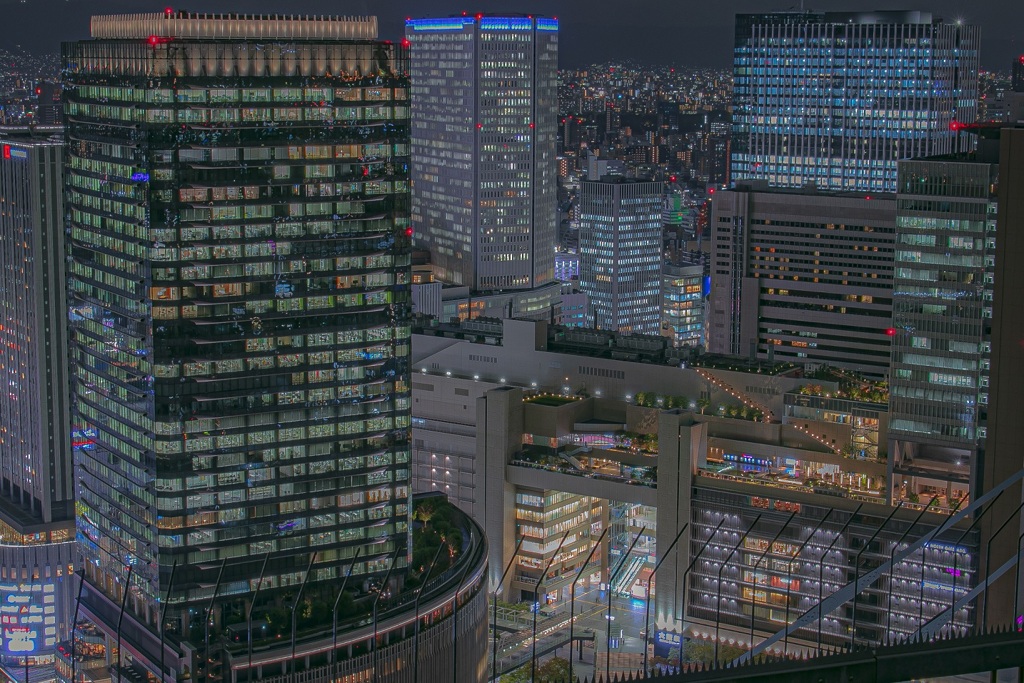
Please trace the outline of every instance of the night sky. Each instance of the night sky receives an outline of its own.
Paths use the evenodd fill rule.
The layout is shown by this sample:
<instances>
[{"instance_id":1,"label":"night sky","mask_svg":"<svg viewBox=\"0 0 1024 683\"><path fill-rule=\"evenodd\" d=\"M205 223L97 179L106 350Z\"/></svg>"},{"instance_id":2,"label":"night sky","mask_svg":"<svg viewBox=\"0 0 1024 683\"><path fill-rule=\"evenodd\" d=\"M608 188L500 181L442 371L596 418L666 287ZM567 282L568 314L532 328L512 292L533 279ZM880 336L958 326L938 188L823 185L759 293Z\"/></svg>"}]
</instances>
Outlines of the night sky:
<instances>
[{"instance_id":1,"label":"night sky","mask_svg":"<svg viewBox=\"0 0 1024 683\"><path fill-rule=\"evenodd\" d=\"M405 16L440 16L468 11L534 13L557 17L561 20L560 47L561 66L569 67L604 61L630 58L645 62L690 66L728 67L730 63L734 13L799 7L799 0L782 0L778 3L750 0L482 0L475 3L439 0L194 0L172 7L196 11L225 12L311 14L377 14L383 38L397 39L403 34ZM32 52L58 51L60 41L88 37L88 18L91 14L160 11L170 4L165 0L0 0L0 47L12 48L17 45ZM1024 10L1019 0L920 0L891 5L885 0L808 0L806 7L842 10L901 8L928 10L948 20L959 18L982 27L982 67L1007 71L1012 57L1024 53Z\"/></svg>"}]
</instances>

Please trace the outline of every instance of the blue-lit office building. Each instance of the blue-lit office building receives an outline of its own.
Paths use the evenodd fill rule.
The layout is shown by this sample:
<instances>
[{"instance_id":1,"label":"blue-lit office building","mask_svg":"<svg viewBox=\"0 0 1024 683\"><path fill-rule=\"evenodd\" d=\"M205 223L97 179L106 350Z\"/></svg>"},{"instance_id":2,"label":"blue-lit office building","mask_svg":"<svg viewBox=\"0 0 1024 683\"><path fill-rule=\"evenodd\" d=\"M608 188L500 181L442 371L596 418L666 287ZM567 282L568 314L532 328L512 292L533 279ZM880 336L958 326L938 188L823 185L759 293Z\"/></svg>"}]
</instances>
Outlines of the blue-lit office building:
<instances>
[{"instance_id":1,"label":"blue-lit office building","mask_svg":"<svg viewBox=\"0 0 1024 683\"><path fill-rule=\"evenodd\" d=\"M439 278L449 284L467 286L477 292L528 290L554 283L554 249L557 241L556 202L557 69L558 21L546 17L476 15L441 18L409 19L406 24L406 38L411 44L412 118L412 222L417 246L428 250Z\"/></svg>"},{"instance_id":2,"label":"blue-lit office building","mask_svg":"<svg viewBox=\"0 0 1024 683\"><path fill-rule=\"evenodd\" d=\"M962 134L963 123L973 123L977 113L979 28L945 21L922 11L885 11L852 13L796 11L736 16L731 179L763 179L777 187L800 187L813 182L819 188L838 191L896 192L897 160L963 151L974 142Z\"/></svg>"}]
</instances>

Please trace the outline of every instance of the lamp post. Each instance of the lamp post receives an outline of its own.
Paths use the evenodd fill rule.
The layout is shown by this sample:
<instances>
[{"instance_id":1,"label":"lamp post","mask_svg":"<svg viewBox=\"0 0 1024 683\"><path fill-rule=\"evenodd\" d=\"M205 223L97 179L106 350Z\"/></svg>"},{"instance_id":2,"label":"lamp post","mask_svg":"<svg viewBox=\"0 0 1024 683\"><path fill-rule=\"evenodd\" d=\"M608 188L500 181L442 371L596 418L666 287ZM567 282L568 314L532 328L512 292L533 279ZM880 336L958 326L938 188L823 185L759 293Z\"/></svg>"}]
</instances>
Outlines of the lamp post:
<instances>
[{"instance_id":1,"label":"lamp post","mask_svg":"<svg viewBox=\"0 0 1024 683\"><path fill-rule=\"evenodd\" d=\"M531 674L530 680L534 682L536 674L536 653L537 639L536 635L537 623L537 615L540 609L540 598L541 588L549 570L551 565L558 556L562 547L570 532L566 531L554 553L546 565L544 570L538 580L535 591L535 601L533 614L532 637Z\"/></svg>"},{"instance_id":2,"label":"lamp post","mask_svg":"<svg viewBox=\"0 0 1024 683\"><path fill-rule=\"evenodd\" d=\"M932 503L936 502L937 498L932 498L929 502L918 514L914 521L893 545L889 555L889 565L890 569L889 580L889 586L886 615L886 626L885 637L889 638L891 620L893 588L895 579L894 556L896 552L905 539L916 526L925 512L929 510Z\"/></svg>"},{"instance_id":3,"label":"lamp post","mask_svg":"<svg viewBox=\"0 0 1024 683\"><path fill-rule=\"evenodd\" d=\"M716 590L716 626L715 635L714 658L713 662L717 666L719 651L721 610L721 579L723 571L733 555L743 543L749 534L760 520L763 515L759 513L720 565L718 570ZM751 607L753 608L756 604L756 596L752 593Z\"/></svg>"},{"instance_id":4,"label":"lamp post","mask_svg":"<svg viewBox=\"0 0 1024 683\"><path fill-rule=\"evenodd\" d=\"M84 587L85 579L85 570L83 566L80 573L75 571L75 574L79 576L79 584L73 617L71 631L71 683L75 683L76 671L76 641L77 619L79 607L81 603L81 595Z\"/></svg>"},{"instance_id":5,"label":"lamp post","mask_svg":"<svg viewBox=\"0 0 1024 683\"><path fill-rule=\"evenodd\" d=\"M648 659L649 649L647 645L647 641L650 637L649 630L649 620L651 600L651 586L654 580L655 575L662 564L674 548L683 534L689 526L688 522L683 525L675 538L656 565L648 580L647 601L645 613L644 644L644 653L643 670L645 678L648 674ZM572 681L571 672L570 670L570 682Z\"/></svg>"},{"instance_id":6,"label":"lamp post","mask_svg":"<svg viewBox=\"0 0 1024 683\"><path fill-rule=\"evenodd\" d=\"M636 544L647 529L645 525L635 538L620 562L618 568L610 575L608 587L608 606L606 616L606 633L607 637L606 648L606 680L610 680L610 656L611 634L611 608L612 596L614 592L614 581L617 576L625 566L628 559ZM596 656L595 658L595 670L596 668Z\"/></svg>"},{"instance_id":7,"label":"lamp post","mask_svg":"<svg viewBox=\"0 0 1024 683\"><path fill-rule=\"evenodd\" d=\"M788 650L789 624L792 577L792 570L794 563L799 563L799 556L834 511L834 508L829 508L827 512L810 533L797 550L791 561L787 563L786 599L785 620L786 626L784 638L784 655L788 657Z\"/></svg>"},{"instance_id":8,"label":"lamp post","mask_svg":"<svg viewBox=\"0 0 1024 683\"><path fill-rule=\"evenodd\" d=\"M337 613L341 598L344 593L347 583L352 573L354 566L362 551L362 546L359 546L349 566L340 588L332 609L332 626L333 642L331 664L332 662L332 676L333 680L337 680L337 663L338 657L337 646L338 630Z\"/></svg>"},{"instance_id":9,"label":"lamp post","mask_svg":"<svg viewBox=\"0 0 1024 683\"><path fill-rule=\"evenodd\" d=\"M610 527L606 525L604 529L579 570L570 587L570 602L569 665L569 674L568 679L569 683L574 683L573 674L573 664L574 656L573 652L574 642L574 614L575 592L576 585L585 570L589 564L595 552L600 546Z\"/></svg>"},{"instance_id":10,"label":"lamp post","mask_svg":"<svg viewBox=\"0 0 1024 683\"><path fill-rule=\"evenodd\" d=\"M169 578L168 585L164 602L161 608L159 629L160 637L160 683L164 683L165 678L165 624L166 612L170 597L176 570L177 560L175 560L172 566ZM74 683L74 678L72 675L72 683ZM77 604L76 606L76 614L77 612Z\"/></svg>"},{"instance_id":11,"label":"lamp post","mask_svg":"<svg viewBox=\"0 0 1024 683\"><path fill-rule=\"evenodd\" d=\"M462 571L458 585L452 603L453 607L452 652L452 665L453 683L459 683L458 666L458 599L469 570L473 566L471 562L467 561ZM474 545L473 535L471 531L470 538L470 545Z\"/></svg>"},{"instance_id":12,"label":"lamp post","mask_svg":"<svg viewBox=\"0 0 1024 683\"><path fill-rule=\"evenodd\" d=\"M493 595L493 615L492 632L493 636L492 651L492 680L497 680L497 653L498 641L496 625L497 619L497 598L503 587L504 581L514 562L525 539L525 536L519 539L495 589Z\"/></svg>"},{"instance_id":13,"label":"lamp post","mask_svg":"<svg viewBox=\"0 0 1024 683\"><path fill-rule=\"evenodd\" d=\"M389 568L375 597L372 605L373 625L373 657L372 661L373 673L373 683L377 683L378 659L378 614L377 610L379 601L384 592L387 587L390 577L402 548L397 548L394 553Z\"/></svg>"},{"instance_id":14,"label":"lamp post","mask_svg":"<svg viewBox=\"0 0 1024 683\"><path fill-rule=\"evenodd\" d=\"M900 503L893 509L880 526L877 527L874 533L855 555L854 567L854 590L851 620L850 651L852 652L855 646L857 610L859 593L858 587L860 563L861 556L871 545L893 517L902 507L904 501L900 501Z\"/></svg>"},{"instance_id":15,"label":"lamp post","mask_svg":"<svg viewBox=\"0 0 1024 683\"><path fill-rule=\"evenodd\" d=\"M823 621L822 607L823 595L823 575L824 563L835 544L842 537L846 530L855 518L863 506L861 502L837 533L835 537L824 552L819 559L819 593L817 606L818 612L817 654L821 655Z\"/></svg>"},{"instance_id":16,"label":"lamp post","mask_svg":"<svg viewBox=\"0 0 1024 683\"><path fill-rule=\"evenodd\" d=\"M212 618L213 610L216 601L226 565L226 559L222 561L214 591L205 613L204 628L204 674L203 678L204 682L208 680L209 676L210 657L209 654L209 642L210 638L209 634L210 622Z\"/></svg>"},{"instance_id":17,"label":"lamp post","mask_svg":"<svg viewBox=\"0 0 1024 683\"><path fill-rule=\"evenodd\" d=\"M795 509L790 515L783 526L771 541L755 562L752 573L752 583L756 588L757 582L757 572L761 563L769 552L771 552L775 544L796 515ZM753 601L752 603L750 626L750 649L752 650L754 646L755 616L755 611ZM752 587L752 597L754 594Z\"/></svg>"},{"instance_id":18,"label":"lamp post","mask_svg":"<svg viewBox=\"0 0 1024 683\"><path fill-rule=\"evenodd\" d=\"M413 654L413 681L418 681L418 651L419 621L420 617L419 610L420 599L427 582L432 572L442 549L446 546L443 542L438 548L417 591L414 607L415 620L414 627Z\"/></svg>"},{"instance_id":19,"label":"lamp post","mask_svg":"<svg viewBox=\"0 0 1024 683\"><path fill-rule=\"evenodd\" d=\"M126 582L123 591L116 631L117 657L118 676L120 679L121 673L122 658L121 651L121 628L129 590L130 586L130 582L133 574L134 564L130 564Z\"/></svg>"},{"instance_id":20,"label":"lamp post","mask_svg":"<svg viewBox=\"0 0 1024 683\"><path fill-rule=\"evenodd\" d=\"M266 568L270 555L269 551L265 555L258 581L256 589L252 598L246 615L247 623L248 651L248 659L247 680L253 681L252 672L253 640L252 627L252 616L259 593L261 589Z\"/></svg>"},{"instance_id":21,"label":"lamp post","mask_svg":"<svg viewBox=\"0 0 1024 683\"><path fill-rule=\"evenodd\" d=\"M313 565L319 552L313 552L307 569L293 605L291 617L292 624L291 643L291 676L293 683L296 679L297 675L296 653L297 639L297 609L301 599L301 596L307 583L312 570Z\"/></svg>"},{"instance_id":22,"label":"lamp post","mask_svg":"<svg viewBox=\"0 0 1024 683\"><path fill-rule=\"evenodd\" d=\"M987 571L990 571L991 555L991 550L994 545L994 540L1003 529L1012 521L1013 521L1024 507L1024 500L1009 517L1008 517L994 534L990 538L986 551L986 559L985 566ZM988 602L989 588L987 585L983 599L981 624L983 628L987 622L987 616L988 612L987 608Z\"/></svg>"}]
</instances>

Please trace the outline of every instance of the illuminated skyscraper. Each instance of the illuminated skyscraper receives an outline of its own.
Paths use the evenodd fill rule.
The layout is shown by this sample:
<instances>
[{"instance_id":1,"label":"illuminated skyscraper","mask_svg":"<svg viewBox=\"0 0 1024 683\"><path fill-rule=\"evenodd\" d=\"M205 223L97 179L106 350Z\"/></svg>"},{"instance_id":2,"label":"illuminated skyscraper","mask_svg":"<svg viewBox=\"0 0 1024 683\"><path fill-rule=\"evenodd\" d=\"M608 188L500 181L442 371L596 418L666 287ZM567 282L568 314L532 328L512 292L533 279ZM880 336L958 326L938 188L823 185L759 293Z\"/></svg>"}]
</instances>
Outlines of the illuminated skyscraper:
<instances>
[{"instance_id":1,"label":"illuminated skyscraper","mask_svg":"<svg viewBox=\"0 0 1024 683\"><path fill-rule=\"evenodd\" d=\"M662 203L663 184L659 182L632 181L622 177L608 177L602 181L585 181L581 183L580 202L580 288L590 299L595 328L631 334L657 335L661 333Z\"/></svg>"},{"instance_id":2,"label":"illuminated skyscraper","mask_svg":"<svg viewBox=\"0 0 1024 683\"><path fill-rule=\"evenodd\" d=\"M762 179L777 187L799 187L812 182L824 190L895 192L898 160L949 153L974 142L959 133L963 123L973 123L977 114L979 28L943 21L924 11L885 11L856 13L794 12L737 15L735 38L731 180Z\"/></svg>"},{"instance_id":3,"label":"illuminated skyscraper","mask_svg":"<svg viewBox=\"0 0 1024 683\"><path fill-rule=\"evenodd\" d=\"M68 417L64 241L62 190L62 145L59 139L36 138L27 131L7 131L0 139L0 407L0 651L0 662L19 668L23 665L51 661L57 641L67 637L74 594L72 573L74 526L71 444ZM80 436L79 446L88 448L88 437Z\"/></svg>"},{"instance_id":4,"label":"illuminated skyscraper","mask_svg":"<svg viewBox=\"0 0 1024 683\"><path fill-rule=\"evenodd\" d=\"M86 568L81 610L144 669L173 682L183 675L253 679L288 670L289 655L274 654L249 673L237 660L226 675L225 649L211 649L207 624L212 624L216 643L226 624L244 622L259 589L258 609L299 589L315 604L334 602L339 580L351 568L353 586L406 561L409 513L409 357L408 82L402 49L376 40L376 18L210 15L168 12L92 18L92 39L64 45L67 140L65 183L69 233L73 425L95 441L77 452L78 537Z\"/></svg>"},{"instance_id":5,"label":"illuminated skyscraper","mask_svg":"<svg viewBox=\"0 0 1024 683\"><path fill-rule=\"evenodd\" d=\"M407 20L406 37L411 44L412 118L412 220L418 245L428 250L442 280L480 292L534 289L554 280L554 252L557 241L556 189L558 21L540 17L479 15Z\"/></svg>"}]
</instances>

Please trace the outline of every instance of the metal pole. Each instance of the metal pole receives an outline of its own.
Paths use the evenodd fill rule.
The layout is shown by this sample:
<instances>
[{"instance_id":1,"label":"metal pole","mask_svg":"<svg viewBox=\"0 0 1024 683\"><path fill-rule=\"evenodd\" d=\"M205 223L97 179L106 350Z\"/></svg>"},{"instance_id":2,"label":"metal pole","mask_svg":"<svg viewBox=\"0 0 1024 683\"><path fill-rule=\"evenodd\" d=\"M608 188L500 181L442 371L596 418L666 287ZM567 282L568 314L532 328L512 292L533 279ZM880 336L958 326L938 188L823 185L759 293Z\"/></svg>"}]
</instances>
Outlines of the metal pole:
<instances>
[{"instance_id":1,"label":"metal pole","mask_svg":"<svg viewBox=\"0 0 1024 683\"><path fill-rule=\"evenodd\" d=\"M569 670L568 683L574 683L573 673L574 623L574 613L575 591L576 585L585 570L590 563L593 556L596 551L600 546L611 525L605 527L573 581L570 587L570 597L569 656Z\"/></svg>"},{"instance_id":2,"label":"metal pole","mask_svg":"<svg viewBox=\"0 0 1024 683\"><path fill-rule=\"evenodd\" d=\"M1020 512L1024 505L1024 500L1016 510L1008 517L994 534L990 537L986 552L986 559L985 566L987 571L989 571L991 559L991 550L994 544L993 542L998 535ZM982 609L982 617L981 621L983 629L987 623L987 616L988 612L987 608L989 591L987 586L984 595Z\"/></svg>"},{"instance_id":3,"label":"metal pole","mask_svg":"<svg viewBox=\"0 0 1024 683\"><path fill-rule=\"evenodd\" d=\"M160 634L160 681L163 683L165 675L165 626L166 612L170 599L177 563L176 559L172 565L165 599L161 609L160 622L159 628Z\"/></svg>"},{"instance_id":4,"label":"metal pole","mask_svg":"<svg viewBox=\"0 0 1024 683\"><path fill-rule=\"evenodd\" d=\"M525 535L518 540L513 553L507 564L495 589L493 595L493 617L492 632L493 636L492 651L492 680L497 681L497 649L498 643L496 623L497 621L497 602L498 596L503 588L504 581L514 562L525 539Z\"/></svg>"},{"instance_id":5,"label":"metal pole","mask_svg":"<svg viewBox=\"0 0 1024 683\"><path fill-rule=\"evenodd\" d=\"M467 562L462 571L462 574L453 599L453 614L452 647L453 657L452 661L453 683L459 683L458 668L458 606L459 594L461 591L466 577L473 563ZM471 545L475 545L473 542L473 535L471 531L470 535Z\"/></svg>"},{"instance_id":6,"label":"metal pole","mask_svg":"<svg viewBox=\"0 0 1024 683\"><path fill-rule=\"evenodd\" d=\"M892 596L895 577L894 561L894 556L899 547L910 533L916 526L924 514L937 499L933 497L929 502L919 513L913 522L901 536L893 545L889 555L890 574L889 575L889 589L887 598L886 625L885 638L890 639L890 631L892 604Z\"/></svg>"},{"instance_id":7,"label":"metal pole","mask_svg":"<svg viewBox=\"0 0 1024 683\"><path fill-rule=\"evenodd\" d=\"M744 533L719 567L717 579L716 614L716 631L713 663L716 667L718 663L721 610L721 579L723 570L728 563L735 552L743 543L749 534L760 520L763 514L759 514ZM751 603L752 611L756 603L756 597L752 592L752 598Z\"/></svg>"},{"instance_id":8,"label":"metal pole","mask_svg":"<svg viewBox=\"0 0 1024 683\"><path fill-rule=\"evenodd\" d=\"M651 585L657 572L661 565L669 555L689 525L688 521L682 527L675 538L656 565L649 578L648 583L645 617L644 640L644 649L643 670L645 678L648 674L648 661L649 649L646 642L650 639L649 628L649 619L651 600ZM569 679L572 683L571 668Z\"/></svg>"},{"instance_id":9,"label":"metal pole","mask_svg":"<svg viewBox=\"0 0 1024 683\"><path fill-rule=\"evenodd\" d=\"M533 615L532 638L531 675L530 680L534 682L536 673L536 650L537 640L536 636L537 620L537 615L540 609L540 594L542 586L552 563L557 557L562 547L570 532L566 531L555 552L549 560L538 580L535 590L535 595Z\"/></svg>"},{"instance_id":10,"label":"metal pole","mask_svg":"<svg viewBox=\"0 0 1024 683\"><path fill-rule=\"evenodd\" d=\"M76 671L76 639L77 619L81 597L85 581L85 571L83 566L80 575L80 580L73 617L71 632L71 683L75 683ZM74 573L78 576L78 571Z\"/></svg>"},{"instance_id":11,"label":"metal pole","mask_svg":"<svg viewBox=\"0 0 1024 683\"><path fill-rule=\"evenodd\" d=\"M854 567L854 592L852 610L852 618L850 642L850 651L852 652L855 645L857 608L859 592L857 583L860 577L859 571L861 556L871 545L893 517L902 507L904 501L901 501L891 512L870 538L855 555Z\"/></svg>"},{"instance_id":12,"label":"metal pole","mask_svg":"<svg viewBox=\"0 0 1024 683\"><path fill-rule=\"evenodd\" d=\"M789 623L792 576L792 568L794 563L798 563L800 555L808 544L830 516L834 512L834 508L830 508L797 550L792 559L787 564L786 600L785 621L787 628L784 638L784 656L788 656L788 638L789 634L788 629Z\"/></svg>"},{"instance_id":13,"label":"metal pole","mask_svg":"<svg viewBox=\"0 0 1024 683\"><path fill-rule=\"evenodd\" d=\"M247 674L247 681L253 681L252 670L253 642L252 627L252 615L259 592L261 589L266 567L270 556L269 552L265 554L261 569L256 587L247 612L248 659Z\"/></svg>"},{"instance_id":14,"label":"metal pole","mask_svg":"<svg viewBox=\"0 0 1024 683\"><path fill-rule=\"evenodd\" d=\"M680 618L680 626L681 636L684 629L685 616L686 612L686 598L688 591L687 579L688 575L702 554L708 547L726 520L724 513L722 518L704 544L691 561L683 574L681 585L682 589L682 594Z\"/></svg>"},{"instance_id":15,"label":"metal pole","mask_svg":"<svg viewBox=\"0 0 1024 683\"><path fill-rule=\"evenodd\" d=\"M343 580L334 604L332 612L332 624L333 642L331 664L332 662L332 680L337 680L337 662L338 658L337 645L338 630L337 625L337 612L341 597L344 593L347 583L352 573L354 566L362 551L362 545L356 551L349 565L348 570Z\"/></svg>"},{"instance_id":16,"label":"metal pole","mask_svg":"<svg viewBox=\"0 0 1024 683\"><path fill-rule=\"evenodd\" d=\"M297 608L300 602L302 594L307 583L317 556L318 550L312 553L308 567L293 604L291 618L292 623L291 644L291 659L290 664L292 681L296 679L297 670L296 659L297 633Z\"/></svg>"},{"instance_id":17,"label":"metal pole","mask_svg":"<svg viewBox=\"0 0 1024 683\"><path fill-rule=\"evenodd\" d=\"M846 522L837 533L835 537L824 552L819 559L819 598L817 606L818 616L817 653L821 654L822 635L823 625L822 603L823 599L823 573L824 563L835 544L840 538L855 518L863 506L862 502L854 511Z\"/></svg>"},{"instance_id":18,"label":"metal pole","mask_svg":"<svg viewBox=\"0 0 1024 683\"><path fill-rule=\"evenodd\" d=\"M753 584L756 588L757 582L757 578L756 573L761 563L772 549L774 545L791 522L795 516L796 512L795 509L790 515L783 526L767 546L765 550L757 559L753 567ZM750 626L750 649L754 648L755 612L753 602L752 603ZM752 588L752 596L754 595Z\"/></svg>"},{"instance_id":19,"label":"metal pole","mask_svg":"<svg viewBox=\"0 0 1024 683\"><path fill-rule=\"evenodd\" d=\"M442 549L446 546L442 542L438 548L417 591L414 607L415 620L414 625L413 648L413 681L418 680L418 647L419 625L419 607L420 599Z\"/></svg>"},{"instance_id":20,"label":"metal pole","mask_svg":"<svg viewBox=\"0 0 1024 683\"><path fill-rule=\"evenodd\" d=\"M373 619L373 683L377 682L378 660L378 615L377 611L378 603L388 584L390 577L402 548L397 548L393 556L391 563L373 603L372 609Z\"/></svg>"},{"instance_id":21,"label":"metal pole","mask_svg":"<svg viewBox=\"0 0 1024 683\"><path fill-rule=\"evenodd\" d=\"M134 564L130 564L126 582L123 591L116 631L118 678L120 681L122 660L121 649L121 629L124 612L126 605L131 580L134 568Z\"/></svg>"},{"instance_id":22,"label":"metal pole","mask_svg":"<svg viewBox=\"0 0 1024 683\"><path fill-rule=\"evenodd\" d=\"M208 673L210 661L209 652L209 629L212 612L218 593L226 563L226 559L222 561L213 595L206 609L204 622L204 658L203 677L204 683L208 680Z\"/></svg>"},{"instance_id":23,"label":"metal pole","mask_svg":"<svg viewBox=\"0 0 1024 683\"><path fill-rule=\"evenodd\" d=\"M1015 572L1014 599L1013 603L1014 607L1012 618L1012 627L1016 630L1020 630L1016 622L1018 614L1019 591L1021 568L1021 555L1022 541L1024 541L1024 531L1018 536L1017 557Z\"/></svg>"},{"instance_id":24,"label":"metal pole","mask_svg":"<svg viewBox=\"0 0 1024 683\"><path fill-rule=\"evenodd\" d=\"M615 571L610 574L608 589L608 606L606 616L606 634L607 638L606 647L606 680L610 680L610 654L611 632L611 605L615 579L625 566L628 559L636 544L645 532L647 527L643 526L626 552ZM596 650L595 652L595 671L596 669Z\"/></svg>"}]
</instances>

